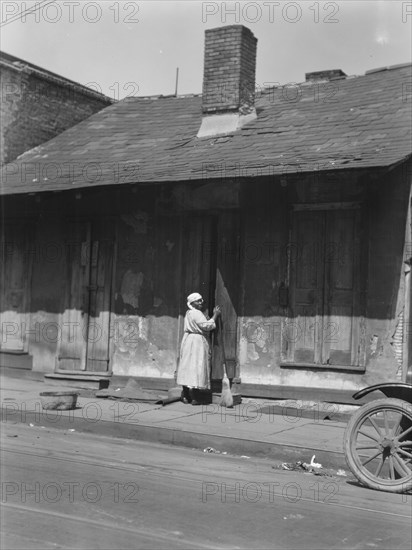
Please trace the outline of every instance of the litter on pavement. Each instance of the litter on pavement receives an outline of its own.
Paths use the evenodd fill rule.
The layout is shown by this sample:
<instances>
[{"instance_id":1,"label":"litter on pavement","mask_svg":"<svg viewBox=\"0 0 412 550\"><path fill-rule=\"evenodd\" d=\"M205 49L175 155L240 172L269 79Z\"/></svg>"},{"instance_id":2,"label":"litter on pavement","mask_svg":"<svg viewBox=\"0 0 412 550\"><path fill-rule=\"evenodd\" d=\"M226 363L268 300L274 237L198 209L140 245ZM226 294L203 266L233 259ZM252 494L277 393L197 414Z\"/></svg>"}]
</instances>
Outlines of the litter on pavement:
<instances>
[{"instance_id":1,"label":"litter on pavement","mask_svg":"<svg viewBox=\"0 0 412 550\"><path fill-rule=\"evenodd\" d=\"M207 447L202 451L205 453L221 454L226 455L227 453L228 452L223 452L215 449L212 447Z\"/></svg>"},{"instance_id":2,"label":"litter on pavement","mask_svg":"<svg viewBox=\"0 0 412 550\"><path fill-rule=\"evenodd\" d=\"M311 459L311 461L309 465L310 467L315 468L322 468L322 465L319 463L314 462L315 458L315 455L313 455Z\"/></svg>"},{"instance_id":3,"label":"litter on pavement","mask_svg":"<svg viewBox=\"0 0 412 550\"><path fill-rule=\"evenodd\" d=\"M314 455L313 455L309 464L305 462L301 461L297 461L294 463L287 463L285 462L281 464L281 469L288 470L300 470L311 471L321 469L323 468L321 464L320 463L316 463L315 460L316 456Z\"/></svg>"},{"instance_id":4,"label":"litter on pavement","mask_svg":"<svg viewBox=\"0 0 412 550\"><path fill-rule=\"evenodd\" d=\"M347 476L346 472L342 469L339 469L336 473L330 469L324 469L322 465L315 462L315 455L313 455L311 459L310 464L302 461L297 461L293 463L284 462L279 465L272 466L273 469L280 469L290 471L299 471L303 473L310 473L317 476Z\"/></svg>"}]
</instances>

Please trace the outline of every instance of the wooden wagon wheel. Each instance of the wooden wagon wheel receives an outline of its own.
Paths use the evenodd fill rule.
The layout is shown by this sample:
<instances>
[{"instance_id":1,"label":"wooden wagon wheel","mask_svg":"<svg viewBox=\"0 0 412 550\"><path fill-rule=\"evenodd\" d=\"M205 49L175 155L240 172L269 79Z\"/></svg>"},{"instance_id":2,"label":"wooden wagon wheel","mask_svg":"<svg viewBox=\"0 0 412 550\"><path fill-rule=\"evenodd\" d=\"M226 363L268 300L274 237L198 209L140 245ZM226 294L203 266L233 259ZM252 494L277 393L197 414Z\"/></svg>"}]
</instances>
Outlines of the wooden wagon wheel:
<instances>
[{"instance_id":1,"label":"wooden wagon wheel","mask_svg":"<svg viewBox=\"0 0 412 550\"><path fill-rule=\"evenodd\" d=\"M351 418L346 428L344 438L344 448L346 460L351 471L361 483L371 488L396 493L400 493L412 490L412 405L405 401L393 398L388 398L375 401L362 406Z\"/></svg>"}]
</instances>

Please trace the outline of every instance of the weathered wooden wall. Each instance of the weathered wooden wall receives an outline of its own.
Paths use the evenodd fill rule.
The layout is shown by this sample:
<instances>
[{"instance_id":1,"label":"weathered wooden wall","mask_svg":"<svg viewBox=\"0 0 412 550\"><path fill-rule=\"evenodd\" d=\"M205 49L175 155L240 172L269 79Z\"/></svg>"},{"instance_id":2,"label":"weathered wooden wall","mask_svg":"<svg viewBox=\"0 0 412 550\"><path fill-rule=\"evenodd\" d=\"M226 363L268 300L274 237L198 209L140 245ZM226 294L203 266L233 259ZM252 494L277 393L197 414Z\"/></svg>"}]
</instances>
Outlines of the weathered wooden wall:
<instances>
[{"instance_id":1,"label":"weathered wooden wall","mask_svg":"<svg viewBox=\"0 0 412 550\"><path fill-rule=\"evenodd\" d=\"M243 202L244 229L241 268L244 273L243 297L240 317L239 362L242 382L254 384L273 385L327 387L341 389L350 389L384 380L405 379L405 367L395 349L394 338L405 303L404 273L405 235L411 180L407 169L403 166L381 177L356 174L319 178L312 177L285 180L282 186L248 184L244 189ZM296 316L291 330L284 326L284 322L291 312L282 307L283 284L288 285L288 254L295 254L296 263L307 260L297 248L290 233L292 204L306 204L309 212L318 203L358 203L360 223L356 236L360 249L360 264L356 283L360 285L355 314L360 318L358 340L360 362L347 369L335 365L309 366L287 363L282 356L282 349L295 339L302 338L302 328ZM344 270L339 247L331 246L328 251L331 268ZM339 349L339 338L346 338L347 318L335 318L337 345ZM326 339L331 333L319 332L316 337ZM407 338L406 330L402 326L398 333Z\"/></svg>"},{"instance_id":2,"label":"weathered wooden wall","mask_svg":"<svg viewBox=\"0 0 412 550\"><path fill-rule=\"evenodd\" d=\"M242 383L351 389L380 381L405 378L405 369L394 342L401 333L405 349L405 321L410 313L405 310L405 239L410 187L410 172L401 167L378 177L360 173L322 178L309 176L229 182L118 188L6 199L9 229L3 240L3 257L7 278L4 283L10 287L10 277L14 273L14 298L3 289L2 314L17 322L24 334L22 350L33 356L33 369L47 372L79 365L93 372L106 369L119 375L171 378L176 370L187 293L201 291L211 309L216 302L223 306L224 320L223 334L229 375L241 377ZM290 254L299 262L303 259L294 246L291 230L293 204L310 205L309 211L320 203L354 203L359 214L360 269L358 273L360 292L356 315L363 318L359 326L359 363L345 369L338 365L309 366L289 364L285 359L285 339L295 337L284 323L291 315L287 288L290 281ZM222 346L217 338L212 378L221 378ZM91 342L83 323L102 324L101 340ZM23 271L27 275L23 284L17 274Z\"/></svg>"}]
</instances>

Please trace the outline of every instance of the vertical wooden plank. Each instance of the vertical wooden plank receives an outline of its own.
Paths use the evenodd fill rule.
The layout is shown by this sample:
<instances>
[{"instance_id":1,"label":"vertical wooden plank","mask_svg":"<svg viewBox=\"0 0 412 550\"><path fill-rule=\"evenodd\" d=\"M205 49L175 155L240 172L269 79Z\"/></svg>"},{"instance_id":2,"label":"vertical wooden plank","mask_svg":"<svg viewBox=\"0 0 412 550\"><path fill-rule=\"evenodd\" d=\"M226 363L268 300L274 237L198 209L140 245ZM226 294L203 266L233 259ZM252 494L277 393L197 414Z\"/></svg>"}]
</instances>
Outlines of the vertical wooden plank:
<instances>
[{"instance_id":1,"label":"vertical wooden plank","mask_svg":"<svg viewBox=\"0 0 412 550\"><path fill-rule=\"evenodd\" d=\"M60 342L56 366L56 371L74 371L85 370L86 366L88 317L89 299L87 286L89 285L90 275L91 245L90 223L74 222L68 225L66 245L67 257L65 309L62 315L62 336Z\"/></svg>"},{"instance_id":2,"label":"vertical wooden plank","mask_svg":"<svg viewBox=\"0 0 412 550\"><path fill-rule=\"evenodd\" d=\"M112 269L113 247L111 224L104 222L95 222L92 234L91 259L90 271L89 296L88 340L86 364L86 369L95 372L107 372L109 368L110 313L110 308L112 289Z\"/></svg>"},{"instance_id":3,"label":"vertical wooden plank","mask_svg":"<svg viewBox=\"0 0 412 550\"><path fill-rule=\"evenodd\" d=\"M362 316L363 312L362 305L362 289L363 283L361 265L361 217L361 213L359 209L353 211L354 240L353 253L353 282L352 305L352 338L351 361L351 365L362 365L361 342Z\"/></svg>"},{"instance_id":4,"label":"vertical wooden plank","mask_svg":"<svg viewBox=\"0 0 412 550\"><path fill-rule=\"evenodd\" d=\"M293 224L292 237L289 248L290 311L282 337L285 342L287 361L291 362L316 363L320 362L319 337L323 295L323 245L322 236L324 229L324 217L322 212L295 212L293 216Z\"/></svg>"},{"instance_id":5,"label":"vertical wooden plank","mask_svg":"<svg viewBox=\"0 0 412 550\"><path fill-rule=\"evenodd\" d=\"M356 210L342 210L327 212L327 229L326 233L329 245L325 265L325 299L322 344L322 360L323 364L352 365L358 364L359 324L358 306L360 297L359 290L360 281L359 272L359 249L357 224L358 214Z\"/></svg>"},{"instance_id":6,"label":"vertical wooden plank","mask_svg":"<svg viewBox=\"0 0 412 550\"><path fill-rule=\"evenodd\" d=\"M178 256L179 260L178 265L179 265L178 272L178 281L180 281L178 295L179 298L178 311L177 339L176 344L176 362L175 377L177 376L177 372L179 367L181 342L183 337L184 323L184 318L186 310L185 305L185 290L181 284L184 278L184 263L185 259L184 250L184 224L182 218L179 216L179 223Z\"/></svg>"},{"instance_id":7,"label":"vertical wooden plank","mask_svg":"<svg viewBox=\"0 0 412 550\"><path fill-rule=\"evenodd\" d=\"M222 310L223 334L225 353L227 371L229 378L233 378L236 373L237 343L237 330L239 291L240 282L238 281L239 276L240 246L239 223L238 214L231 212L226 212L220 216L218 226L216 280L216 293L215 302L221 306ZM222 378L223 374L221 366L218 362L216 354L214 367L212 373L214 378Z\"/></svg>"},{"instance_id":8,"label":"vertical wooden plank","mask_svg":"<svg viewBox=\"0 0 412 550\"><path fill-rule=\"evenodd\" d=\"M315 363L317 364L322 363L322 350L324 330L324 320L325 288L326 256L327 250L326 246L327 236L327 216L325 212L314 213L313 214L318 216L318 229L317 240L318 244L317 249L318 253L316 258L317 264L317 277L316 300L316 317L314 334L315 332Z\"/></svg>"},{"instance_id":9,"label":"vertical wooden plank","mask_svg":"<svg viewBox=\"0 0 412 550\"><path fill-rule=\"evenodd\" d=\"M114 290L115 286L115 278L117 265L118 251L118 235L119 231L118 224L118 219L115 220L117 221L113 223L113 254L111 274L111 293L109 309L109 358L108 369L112 371L113 357L115 350L117 334L115 307L115 294Z\"/></svg>"},{"instance_id":10,"label":"vertical wooden plank","mask_svg":"<svg viewBox=\"0 0 412 550\"><path fill-rule=\"evenodd\" d=\"M183 226L183 257L182 278L181 295L183 301L191 292L199 292L203 297L206 303L207 309L205 313L209 314L214 306L215 296L216 274L216 239L215 226L213 226L213 219L208 216L189 216L185 218ZM212 379L214 376L212 369Z\"/></svg>"},{"instance_id":11,"label":"vertical wooden plank","mask_svg":"<svg viewBox=\"0 0 412 550\"><path fill-rule=\"evenodd\" d=\"M402 372L402 381L412 383L412 357L411 312L412 302L411 298L412 288L411 281L412 247L412 185L409 192L406 226L404 249L404 292L404 323L403 342L402 355L403 359Z\"/></svg>"},{"instance_id":12,"label":"vertical wooden plank","mask_svg":"<svg viewBox=\"0 0 412 550\"><path fill-rule=\"evenodd\" d=\"M216 245L212 231L212 221L210 218L201 216L193 216L185 218L183 241L183 259L182 296L184 297L193 292L199 292L203 297L208 308L213 307L214 297L214 287L215 283L214 279L215 251Z\"/></svg>"},{"instance_id":13,"label":"vertical wooden plank","mask_svg":"<svg viewBox=\"0 0 412 550\"><path fill-rule=\"evenodd\" d=\"M27 309L30 272L26 227L21 224L13 223L3 225L2 248L2 268L0 272L0 302L1 306L0 317L0 349L4 351L27 352L27 346L26 331L28 319L28 313Z\"/></svg>"},{"instance_id":14,"label":"vertical wooden plank","mask_svg":"<svg viewBox=\"0 0 412 550\"><path fill-rule=\"evenodd\" d=\"M217 234L216 229L216 221L212 218L204 216L199 220L200 226L200 236L201 234L200 251L201 249L199 266L200 274L199 283L200 293L204 298L207 308L205 313L211 317L215 301L216 275Z\"/></svg>"}]
</instances>

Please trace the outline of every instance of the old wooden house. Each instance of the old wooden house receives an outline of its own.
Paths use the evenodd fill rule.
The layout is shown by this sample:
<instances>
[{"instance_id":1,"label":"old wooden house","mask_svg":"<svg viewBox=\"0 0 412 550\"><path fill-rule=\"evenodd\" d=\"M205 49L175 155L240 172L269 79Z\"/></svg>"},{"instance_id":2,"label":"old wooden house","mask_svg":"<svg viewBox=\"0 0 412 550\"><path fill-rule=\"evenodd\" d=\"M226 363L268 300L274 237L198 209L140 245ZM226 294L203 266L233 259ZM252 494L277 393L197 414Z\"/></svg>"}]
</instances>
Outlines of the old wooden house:
<instances>
[{"instance_id":1,"label":"old wooden house","mask_svg":"<svg viewBox=\"0 0 412 550\"><path fill-rule=\"evenodd\" d=\"M223 306L225 348L231 377L240 380L242 394L268 397L300 395L301 389L345 391L381 381L406 380L411 374L410 313L411 203L411 65L401 65L368 71L364 76L349 77L341 70L308 73L304 83L263 88L255 85L256 39L248 28L236 25L206 31L203 95L184 96L130 97L108 107L3 167L1 188L2 214L1 362L6 366L23 361L34 370L59 376L118 375L138 377L153 385L171 383L176 370L187 294L199 290L210 307L217 303ZM212 379L222 378L218 359L212 369Z\"/></svg>"}]
</instances>

